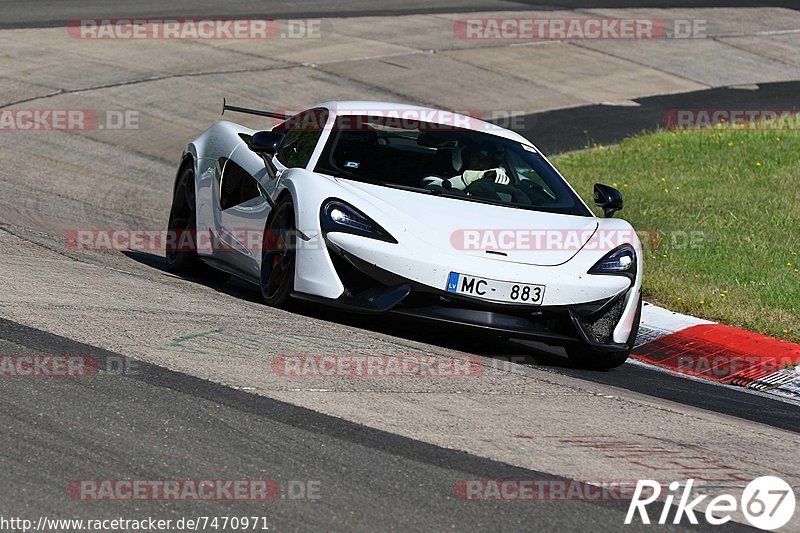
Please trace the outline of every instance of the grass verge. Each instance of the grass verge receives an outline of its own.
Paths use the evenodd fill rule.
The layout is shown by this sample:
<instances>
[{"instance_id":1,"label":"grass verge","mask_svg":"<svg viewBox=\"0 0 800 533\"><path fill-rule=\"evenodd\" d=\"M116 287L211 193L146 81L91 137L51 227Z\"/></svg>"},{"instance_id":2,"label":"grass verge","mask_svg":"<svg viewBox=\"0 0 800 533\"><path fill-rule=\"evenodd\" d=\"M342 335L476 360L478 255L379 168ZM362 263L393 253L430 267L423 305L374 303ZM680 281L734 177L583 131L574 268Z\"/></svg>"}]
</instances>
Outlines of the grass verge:
<instances>
[{"instance_id":1,"label":"grass verge","mask_svg":"<svg viewBox=\"0 0 800 533\"><path fill-rule=\"evenodd\" d=\"M553 162L591 206L592 184L599 182L617 186L624 194L625 208L619 215L629 221L641 235L645 251L644 295L647 300L670 309L800 343L800 147L800 131L779 131L763 129L712 128L708 129L652 132L630 138L615 146L565 154L553 158Z\"/></svg>"}]
</instances>

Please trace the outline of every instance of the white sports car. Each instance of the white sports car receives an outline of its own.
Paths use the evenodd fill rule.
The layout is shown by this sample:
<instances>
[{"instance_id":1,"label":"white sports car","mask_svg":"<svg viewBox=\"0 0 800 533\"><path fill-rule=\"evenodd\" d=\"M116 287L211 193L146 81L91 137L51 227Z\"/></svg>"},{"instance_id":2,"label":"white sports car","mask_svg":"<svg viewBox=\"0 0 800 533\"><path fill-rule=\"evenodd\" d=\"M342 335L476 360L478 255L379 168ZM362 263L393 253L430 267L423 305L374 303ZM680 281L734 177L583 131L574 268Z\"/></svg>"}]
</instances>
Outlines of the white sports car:
<instances>
[{"instance_id":1,"label":"white sports car","mask_svg":"<svg viewBox=\"0 0 800 533\"><path fill-rule=\"evenodd\" d=\"M460 327L483 328L504 337L526 338L564 347L572 361L583 367L612 368L625 362L637 335L641 311L642 257L640 240L627 222L610 217L623 206L618 190L597 183L594 189L594 202L604 210L605 218L597 218L550 162L524 137L493 124L451 112L397 104L369 102L329 102L291 116L224 105L224 109L272 117L282 121L270 130L256 131L228 121L217 122L186 147L179 166L168 227L167 262L170 271L192 275L235 276L259 286L266 304L283 308L300 299L356 312L397 314Z\"/></svg>"}]
</instances>

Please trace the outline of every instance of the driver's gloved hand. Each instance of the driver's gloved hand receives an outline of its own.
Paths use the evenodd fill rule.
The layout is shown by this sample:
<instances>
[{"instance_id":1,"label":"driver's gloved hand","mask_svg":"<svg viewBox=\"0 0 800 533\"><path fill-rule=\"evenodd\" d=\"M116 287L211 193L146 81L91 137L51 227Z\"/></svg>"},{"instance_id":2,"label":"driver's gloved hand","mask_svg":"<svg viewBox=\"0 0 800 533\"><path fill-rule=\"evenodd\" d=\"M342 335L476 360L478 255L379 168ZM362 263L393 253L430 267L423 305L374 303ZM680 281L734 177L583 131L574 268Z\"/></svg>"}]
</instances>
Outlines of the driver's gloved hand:
<instances>
[{"instance_id":1,"label":"driver's gloved hand","mask_svg":"<svg viewBox=\"0 0 800 533\"><path fill-rule=\"evenodd\" d=\"M462 175L463 182L468 186L476 181L483 179L499 184L506 185L510 183L510 179L507 174L504 168L500 167L494 169L484 170L466 170Z\"/></svg>"}]
</instances>

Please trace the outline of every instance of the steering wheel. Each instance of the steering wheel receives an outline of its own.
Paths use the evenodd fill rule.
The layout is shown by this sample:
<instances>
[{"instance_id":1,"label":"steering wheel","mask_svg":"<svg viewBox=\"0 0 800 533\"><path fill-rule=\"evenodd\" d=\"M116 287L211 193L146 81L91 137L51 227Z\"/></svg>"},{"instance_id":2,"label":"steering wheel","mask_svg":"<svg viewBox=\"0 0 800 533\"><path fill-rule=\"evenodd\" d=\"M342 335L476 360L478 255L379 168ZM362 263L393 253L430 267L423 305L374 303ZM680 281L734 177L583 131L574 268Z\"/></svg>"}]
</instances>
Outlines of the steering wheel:
<instances>
[{"instance_id":1,"label":"steering wheel","mask_svg":"<svg viewBox=\"0 0 800 533\"><path fill-rule=\"evenodd\" d=\"M514 203L528 205L532 203L530 199L525 192L512 185L500 184L495 183L493 178L484 178L471 183L464 191L469 195L482 198L502 200L498 193L507 194L511 196Z\"/></svg>"}]
</instances>

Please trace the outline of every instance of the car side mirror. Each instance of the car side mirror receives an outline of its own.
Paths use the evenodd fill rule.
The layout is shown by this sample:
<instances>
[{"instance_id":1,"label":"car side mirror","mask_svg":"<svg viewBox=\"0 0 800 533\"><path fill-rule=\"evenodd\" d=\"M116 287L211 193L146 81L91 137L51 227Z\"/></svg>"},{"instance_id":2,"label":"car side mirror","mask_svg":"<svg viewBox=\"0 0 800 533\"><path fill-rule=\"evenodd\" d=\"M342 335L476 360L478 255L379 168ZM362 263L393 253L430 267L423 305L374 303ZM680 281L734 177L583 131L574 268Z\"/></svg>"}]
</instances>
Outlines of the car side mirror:
<instances>
[{"instance_id":1,"label":"car side mirror","mask_svg":"<svg viewBox=\"0 0 800 533\"><path fill-rule=\"evenodd\" d=\"M259 131L252 136L247 143L250 150L257 153L272 156L276 154L280 148L285 138L285 133L266 131Z\"/></svg>"},{"instance_id":2,"label":"car side mirror","mask_svg":"<svg viewBox=\"0 0 800 533\"><path fill-rule=\"evenodd\" d=\"M623 200L621 192L613 187L597 183L594 186L594 200L596 206L602 208L606 218L611 218L618 211L623 209Z\"/></svg>"}]
</instances>

